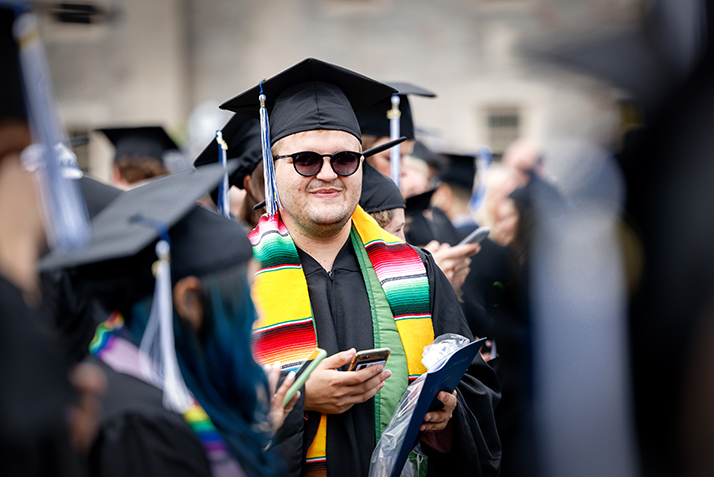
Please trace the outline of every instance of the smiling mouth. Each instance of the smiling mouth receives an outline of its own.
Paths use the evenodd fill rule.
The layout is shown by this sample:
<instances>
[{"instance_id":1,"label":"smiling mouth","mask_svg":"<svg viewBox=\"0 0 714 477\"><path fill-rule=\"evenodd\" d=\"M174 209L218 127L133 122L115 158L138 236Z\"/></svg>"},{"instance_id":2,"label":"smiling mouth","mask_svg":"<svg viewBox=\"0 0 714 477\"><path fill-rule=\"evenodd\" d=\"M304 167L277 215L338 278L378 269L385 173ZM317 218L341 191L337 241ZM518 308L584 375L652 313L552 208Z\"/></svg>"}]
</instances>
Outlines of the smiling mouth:
<instances>
[{"instance_id":1,"label":"smiling mouth","mask_svg":"<svg viewBox=\"0 0 714 477\"><path fill-rule=\"evenodd\" d=\"M309 191L310 194L319 198L333 198L341 194L342 190L335 188L322 188Z\"/></svg>"}]
</instances>

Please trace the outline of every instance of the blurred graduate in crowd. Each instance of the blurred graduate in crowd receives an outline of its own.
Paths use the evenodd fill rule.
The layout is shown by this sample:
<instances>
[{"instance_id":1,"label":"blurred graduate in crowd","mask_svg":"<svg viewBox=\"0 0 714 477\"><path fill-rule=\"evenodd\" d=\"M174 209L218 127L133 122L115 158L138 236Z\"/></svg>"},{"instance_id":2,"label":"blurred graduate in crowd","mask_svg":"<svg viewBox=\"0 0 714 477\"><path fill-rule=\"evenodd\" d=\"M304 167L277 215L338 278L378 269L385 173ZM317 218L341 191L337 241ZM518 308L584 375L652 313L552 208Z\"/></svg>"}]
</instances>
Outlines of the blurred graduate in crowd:
<instances>
[{"instance_id":1,"label":"blurred graduate in crowd","mask_svg":"<svg viewBox=\"0 0 714 477\"><path fill-rule=\"evenodd\" d=\"M146 126L142 127L118 127L97 129L111 141L115 148L112 173L112 185L122 189L129 189L135 184L156 177L168 174L171 170L167 167L166 154L172 151L178 152L179 148L176 144L161 126Z\"/></svg>"},{"instance_id":2,"label":"blurred graduate in crowd","mask_svg":"<svg viewBox=\"0 0 714 477\"><path fill-rule=\"evenodd\" d=\"M227 146L226 155L227 159L236 161L238 165L235 171L229 176L228 181L231 190L240 189L245 191L244 195L237 208L232 208L231 212L237 220L241 221L248 230L252 230L257 224L260 217L264 211L264 206L255 207L259 203L264 202L264 183L262 165L262 152L260 140L260 128L258 120L242 114L234 114L221 130L222 139ZM220 145L215 138L203 150L194 161L195 167L218 163ZM215 204L219 199L216 194L212 195Z\"/></svg>"}]
</instances>

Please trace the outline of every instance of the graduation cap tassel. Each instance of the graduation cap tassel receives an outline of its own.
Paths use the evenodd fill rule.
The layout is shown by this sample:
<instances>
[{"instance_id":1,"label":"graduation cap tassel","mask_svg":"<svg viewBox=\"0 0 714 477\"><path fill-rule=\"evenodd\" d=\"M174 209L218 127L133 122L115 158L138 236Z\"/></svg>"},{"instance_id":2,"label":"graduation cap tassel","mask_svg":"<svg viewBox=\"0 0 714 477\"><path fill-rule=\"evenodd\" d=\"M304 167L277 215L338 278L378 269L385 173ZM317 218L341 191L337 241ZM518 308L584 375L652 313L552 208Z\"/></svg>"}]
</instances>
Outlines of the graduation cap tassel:
<instances>
[{"instance_id":1,"label":"graduation cap tassel","mask_svg":"<svg viewBox=\"0 0 714 477\"><path fill-rule=\"evenodd\" d=\"M192 403L192 399L181 374L176 355L174 340L170 258L170 240L168 236L168 227L159 223L161 239L156 246L156 252L158 259L154 264L155 288L149 319L140 344L140 363L142 372L146 379L163 389L163 404L165 408L180 413L185 412ZM155 224L151 219L140 217L137 221Z\"/></svg>"},{"instance_id":2,"label":"graduation cap tassel","mask_svg":"<svg viewBox=\"0 0 714 477\"><path fill-rule=\"evenodd\" d=\"M274 164L271 149L270 128L268 115L266 107L266 97L263 91L262 83L261 81L259 98L260 104L260 114L261 142L263 158L264 173L266 210L269 216L274 216L280 207L275 178Z\"/></svg>"},{"instance_id":3,"label":"graduation cap tassel","mask_svg":"<svg viewBox=\"0 0 714 477\"><path fill-rule=\"evenodd\" d=\"M476 169L478 172L478 183L475 191L473 191L469 204L469 208L471 211L475 211L479 209L483 203L485 197L488 172L493 158L492 150L487 146L483 146L476 155Z\"/></svg>"},{"instance_id":4,"label":"graduation cap tassel","mask_svg":"<svg viewBox=\"0 0 714 477\"><path fill-rule=\"evenodd\" d=\"M399 108L400 100L398 94L393 94L391 97L392 106L387 115L390 125L390 140L394 140L400 138L400 121L401 113ZM399 145L395 145L390 150L390 158L391 178L399 188L400 187L401 165L401 153Z\"/></svg>"},{"instance_id":5,"label":"graduation cap tassel","mask_svg":"<svg viewBox=\"0 0 714 477\"><path fill-rule=\"evenodd\" d=\"M77 181L66 178L61 165L66 162L63 154L69 142L58 112L55 95L48 66L39 36L36 17L30 13L24 13L17 18L13 26L14 34L19 46L19 55L30 126L34 142L44 146L37 149L39 160L37 176L40 183L41 199L49 243L51 247L61 250L80 250L89 244L91 233L86 205Z\"/></svg>"},{"instance_id":6,"label":"graduation cap tassel","mask_svg":"<svg viewBox=\"0 0 714 477\"><path fill-rule=\"evenodd\" d=\"M225 171L223 179L219 185L218 192L218 210L220 214L230 219L230 209L228 192L229 188L227 166L227 152L228 146L223 138L222 131L218 130L216 133L216 141L218 144L218 152L219 162L223 167Z\"/></svg>"}]
</instances>

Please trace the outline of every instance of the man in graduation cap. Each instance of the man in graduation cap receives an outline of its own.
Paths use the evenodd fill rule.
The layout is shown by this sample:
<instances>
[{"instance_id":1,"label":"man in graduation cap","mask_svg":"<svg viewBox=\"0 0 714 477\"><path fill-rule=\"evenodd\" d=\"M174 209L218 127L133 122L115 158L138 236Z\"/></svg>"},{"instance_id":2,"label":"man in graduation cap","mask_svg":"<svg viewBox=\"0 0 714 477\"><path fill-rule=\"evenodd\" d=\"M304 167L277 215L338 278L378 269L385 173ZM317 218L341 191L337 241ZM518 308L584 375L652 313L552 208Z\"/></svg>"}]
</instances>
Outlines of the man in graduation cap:
<instances>
[{"instance_id":1,"label":"man in graduation cap","mask_svg":"<svg viewBox=\"0 0 714 477\"><path fill-rule=\"evenodd\" d=\"M112 177L112 183L119 188L128 189L138 182L164 175L169 173L164 160L164 154L171 151L180 149L161 126L147 126L145 127L128 127L102 128L97 130L105 134L115 147L114 163Z\"/></svg>"},{"instance_id":2,"label":"man in graduation cap","mask_svg":"<svg viewBox=\"0 0 714 477\"><path fill-rule=\"evenodd\" d=\"M256 257L262 262L252 292L261 316L254 330L254 354L263 363L281 362L284 370L297 368L318 345L329 353L307 381L303 394L277 437L276 447L288 464L288 475L366 476L372 452L409 382L426 371L420 360L423 349L437 336L451 331L471 338L454 292L430 256L383 231L358 205L362 179L361 132L354 112L390 95L396 90L346 69L309 58L223 104L222 108L263 118L267 212L250 236ZM439 393L444 408L424 415L422 448L429 457L429 475L497 475L499 466L500 448L492 411L499 397L497 381L491 369L478 356L453 394ZM355 371L345 371L357 351L388 346L392 351L387 363Z\"/></svg>"}]
</instances>

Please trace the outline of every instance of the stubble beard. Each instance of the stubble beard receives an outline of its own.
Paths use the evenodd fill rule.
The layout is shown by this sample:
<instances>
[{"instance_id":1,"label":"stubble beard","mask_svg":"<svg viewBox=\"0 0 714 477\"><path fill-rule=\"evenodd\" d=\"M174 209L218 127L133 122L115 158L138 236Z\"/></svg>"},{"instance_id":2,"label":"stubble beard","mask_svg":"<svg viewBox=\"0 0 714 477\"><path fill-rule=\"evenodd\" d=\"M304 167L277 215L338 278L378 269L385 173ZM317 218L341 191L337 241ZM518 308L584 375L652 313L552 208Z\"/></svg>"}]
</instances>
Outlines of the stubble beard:
<instances>
[{"instance_id":1,"label":"stubble beard","mask_svg":"<svg viewBox=\"0 0 714 477\"><path fill-rule=\"evenodd\" d=\"M301 207L296 204L283 211L289 215L295 225L304 236L319 240L328 239L337 236L349 221L357 206L359 200L359 196L351 198L348 204L338 205L334 206L342 209L342 211L330 211L330 204L305 204ZM347 188L340 184L328 184L332 186L341 188L346 195L348 193ZM317 188L318 183L307 189L308 191ZM297 205L297 209L293 208Z\"/></svg>"},{"instance_id":2,"label":"stubble beard","mask_svg":"<svg viewBox=\"0 0 714 477\"><path fill-rule=\"evenodd\" d=\"M300 228L303 234L314 239L328 239L336 236L341 231L351 218L351 215L347 214L337 222L327 223L318 223L308 218L306 221L304 217L293 217L296 226Z\"/></svg>"}]
</instances>

